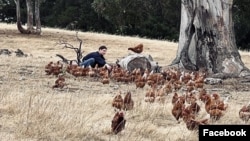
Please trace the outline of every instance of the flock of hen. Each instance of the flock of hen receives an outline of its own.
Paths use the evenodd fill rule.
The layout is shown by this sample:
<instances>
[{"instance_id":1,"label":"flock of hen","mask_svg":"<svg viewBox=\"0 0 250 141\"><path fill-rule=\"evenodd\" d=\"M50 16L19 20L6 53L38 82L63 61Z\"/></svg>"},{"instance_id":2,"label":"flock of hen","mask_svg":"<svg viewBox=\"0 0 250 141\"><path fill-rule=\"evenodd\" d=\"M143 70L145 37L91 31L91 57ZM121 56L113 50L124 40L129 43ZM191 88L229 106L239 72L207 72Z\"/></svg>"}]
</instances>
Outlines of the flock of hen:
<instances>
[{"instance_id":1,"label":"flock of hen","mask_svg":"<svg viewBox=\"0 0 250 141\"><path fill-rule=\"evenodd\" d=\"M71 63L66 65L66 72L76 77L83 77L85 76L98 78L99 81L104 84L109 84L111 80L113 83L120 82L130 84L135 84L136 89L140 88L144 88L145 84L149 86L145 94L145 101L150 103L157 102L164 103L167 96L172 93L172 106L173 104L172 114L179 123L181 118L189 130L197 130L200 125L209 124L210 120L212 121L219 120L225 113L228 107L227 99L222 99L218 93L208 93L204 86L204 79L206 78L206 74L202 72L186 72L171 68L164 70L159 73L150 72L149 70L142 71L139 68L132 71L125 70L116 65L113 66L111 71L104 67L100 68L96 66L95 68L87 67L89 68L82 68L79 66ZM134 102L131 96L131 92L127 92L123 100L120 92L113 98L112 106L117 109L112 121L111 128L115 135L124 129L126 123L124 111L128 110L132 110L134 106ZM64 75L58 75L63 73L63 64L58 61L57 63L51 62L45 66L45 71L47 75L52 75L59 76L52 88L62 88L66 85ZM250 115L250 104L249 104L242 107L239 111L239 116L244 122L248 122ZM204 105L205 110L210 117L203 119L196 119L202 107L197 101L201 101ZM143 50L143 45L139 44L138 46L127 49L140 54ZM179 95L181 89L184 93Z\"/></svg>"}]
</instances>

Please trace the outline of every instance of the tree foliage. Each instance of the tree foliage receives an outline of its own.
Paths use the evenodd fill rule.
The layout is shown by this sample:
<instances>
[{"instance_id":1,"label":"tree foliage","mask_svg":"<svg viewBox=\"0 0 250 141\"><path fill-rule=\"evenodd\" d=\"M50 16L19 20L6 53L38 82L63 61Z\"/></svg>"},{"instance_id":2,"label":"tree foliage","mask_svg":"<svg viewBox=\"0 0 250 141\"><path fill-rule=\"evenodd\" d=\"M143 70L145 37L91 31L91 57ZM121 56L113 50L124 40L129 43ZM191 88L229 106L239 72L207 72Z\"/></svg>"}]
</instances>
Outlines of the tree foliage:
<instances>
[{"instance_id":1,"label":"tree foliage","mask_svg":"<svg viewBox=\"0 0 250 141\"><path fill-rule=\"evenodd\" d=\"M233 15L234 23L236 38L236 42L238 46L239 49L246 50L250 50L250 17L250 10L249 5L250 7L250 1L248 0L235 0L233 10Z\"/></svg>"},{"instance_id":2,"label":"tree foliage","mask_svg":"<svg viewBox=\"0 0 250 141\"><path fill-rule=\"evenodd\" d=\"M0 0L0 21L9 23L14 21L15 19L16 21L15 16L16 13L15 8L16 10L15 5L14 1L2 0Z\"/></svg>"},{"instance_id":3,"label":"tree foliage","mask_svg":"<svg viewBox=\"0 0 250 141\"><path fill-rule=\"evenodd\" d=\"M96 12L102 16L114 25L117 33L119 34L132 35L137 35L144 36L152 38L176 40L178 36L180 20L180 11L175 10L180 8L180 1L168 0L146 0L148 1L140 0L94 0L92 5Z\"/></svg>"}]
</instances>

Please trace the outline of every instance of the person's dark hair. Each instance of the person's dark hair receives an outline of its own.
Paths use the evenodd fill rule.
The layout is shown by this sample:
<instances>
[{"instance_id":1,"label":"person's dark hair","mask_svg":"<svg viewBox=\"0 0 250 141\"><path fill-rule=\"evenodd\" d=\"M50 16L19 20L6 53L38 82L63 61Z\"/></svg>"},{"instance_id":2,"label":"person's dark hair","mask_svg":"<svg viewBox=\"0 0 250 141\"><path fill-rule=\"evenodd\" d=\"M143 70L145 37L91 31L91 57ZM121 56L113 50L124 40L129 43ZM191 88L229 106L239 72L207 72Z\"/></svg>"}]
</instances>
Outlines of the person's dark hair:
<instances>
[{"instance_id":1,"label":"person's dark hair","mask_svg":"<svg viewBox=\"0 0 250 141\"><path fill-rule=\"evenodd\" d=\"M99 50L107 49L107 47L105 46L101 46L100 45Z\"/></svg>"}]
</instances>

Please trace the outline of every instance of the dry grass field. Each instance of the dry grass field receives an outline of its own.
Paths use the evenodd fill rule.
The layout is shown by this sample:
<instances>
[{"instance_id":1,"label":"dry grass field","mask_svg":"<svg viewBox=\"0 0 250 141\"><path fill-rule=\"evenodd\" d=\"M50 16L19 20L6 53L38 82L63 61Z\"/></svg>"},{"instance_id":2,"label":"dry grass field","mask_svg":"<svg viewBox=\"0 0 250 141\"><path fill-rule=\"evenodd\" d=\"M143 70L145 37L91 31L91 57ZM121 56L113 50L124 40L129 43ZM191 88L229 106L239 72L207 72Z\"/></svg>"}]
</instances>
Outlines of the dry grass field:
<instances>
[{"instance_id":1,"label":"dry grass field","mask_svg":"<svg viewBox=\"0 0 250 141\"><path fill-rule=\"evenodd\" d=\"M8 49L13 53L9 56L0 54L0 141L35 141L39 140L50 141L61 140L72 141L128 141L193 141L198 140L198 136L197 132L188 130L183 122L177 123L171 113L172 106L171 101L173 93L166 95L167 99L164 104L154 103L150 104L143 101L148 85L141 89L136 89L135 85L111 82L110 84L106 85L87 77L76 78L69 74L65 74L67 87L62 89L51 89L57 77L45 74L45 65L51 61L55 62L60 60L55 54L60 54L70 59L75 59L76 55L74 51L70 49L64 48L56 43L62 38L78 48L79 44L75 36L76 32L59 29L43 28L41 36L20 34L17 30L16 25L0 23L0 49ZM143 54L149 54L162 66L168 65L175 57L178 46L178 43L171 42L163 40L154 40L135 37L117 36L97 33L83 32L78 32L79 38L83 40L83 45L84 55L92 51L96 51L100 45L105 45L109 48L106 57L108 62L112 63L130 53L127 48L143 42L144 48ZM233 79L231 79L219 86L211 86L218 89L219 94L226 96L230 95L228 102L230 106L227 110L226 114L218 121L211 124L245 124L239 119L238 112L243 104L247 104L250 100L249 85L241 83ZM135 104L134 109L125 112L125 117L127 122L124 130L116 135L111 132L111 121L115 113L111 104L114 97L118 91L124 92L131 91ZM240 52L242 59L246 66L250 69L250 53L241 51ZM14 52L20 48L28 57L17 57ZM207 115L203 108L199 116L202 118ZM206 86L208 89L209 92L210 86ZM202 108L205 105L201 103Z\"/></svg>"}]
</instances>

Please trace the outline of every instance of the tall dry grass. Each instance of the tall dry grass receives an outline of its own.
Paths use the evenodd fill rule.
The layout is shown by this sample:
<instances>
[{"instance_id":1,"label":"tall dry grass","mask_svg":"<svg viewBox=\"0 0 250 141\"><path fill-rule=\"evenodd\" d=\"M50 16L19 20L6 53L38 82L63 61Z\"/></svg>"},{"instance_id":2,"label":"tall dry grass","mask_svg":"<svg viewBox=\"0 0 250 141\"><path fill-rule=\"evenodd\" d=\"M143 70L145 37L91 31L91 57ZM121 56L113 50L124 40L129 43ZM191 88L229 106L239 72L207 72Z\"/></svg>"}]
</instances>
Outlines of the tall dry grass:
<instances>
[{"instance_id":1,"label":"tall dry grass","mask_svg":"<svg viewBox=\"0 0 250 141\"><path fill-rule=\"evenodd\" d=\"M68 58L75 59L76 55L73 50L62 48L62 46L55 44L62 38L66 40L73 45L77 47L79 44L75 37L75 31L68 31L60 29L42 28L43 32L42 36L20 34L16 29L16 25L0 23L0 49L8 49L14 52L15 50L20 49L29 56L25 57L16 57L14 53L10 56L0 55L1 62L0 67L0 141L19 140L27 141L38 140L72 140L76 141L80 140L111 141L123 140L150 141L193 141L198 140L198 135L196 132L187 130L183 121L179 125L171 114L171 101L172 94L167 96L167 101L163 104L156 103L150 104L144 102L144 96L148 86L141 89L136 89L134 84L111 83L106 85L89 78L76 78L66 73L66 78L67 88L60 90L54 90L51 88L57 77L45 75L44 66L51 61L57 61L60 59L54 54L61 54ZM117 36L97 33L83 32L79 32L78 35L83 41L83 46L84 54L92 51L96 51L100 45L105 45L109 48L106 57L108 62L113 62L125 56L130 52L126 48L142 43L144 44L144 54L149 54L162 66L170 64L175 57L178 45L177 43L161 40L154 40L135 37ZM114 115L114 110L111 105L113 98L118 91L122 91L123 95L128 90L132 92L132 97L135 102L135 109L125 112L125 117L127 121L125 130L117 135L111 134L111 121ZM241 106L249 101L249 92L230 91L225 90L218 93L230 94L231 98L229 100L230 106L225 116L219 121L213 124L243 124L238 115L238 111ZM240 51L241 57L246 66L250 67L249 61L250 56L249 52L244 52ZM200 117L206 116L204 109L202 109Z\"/></svg>"}]
</instances>

